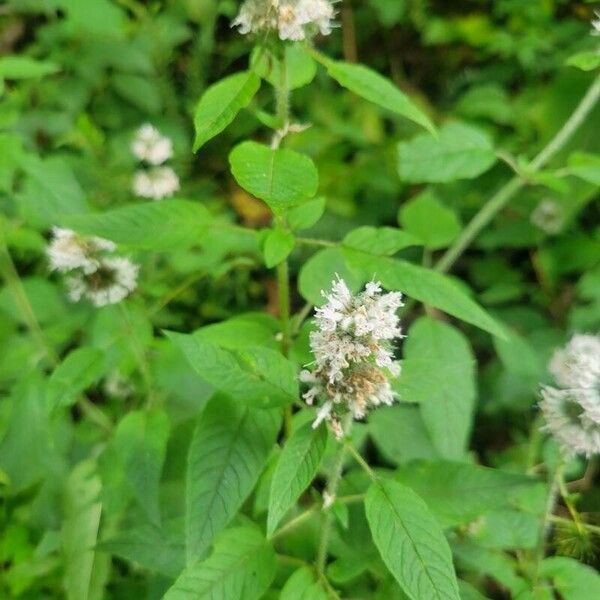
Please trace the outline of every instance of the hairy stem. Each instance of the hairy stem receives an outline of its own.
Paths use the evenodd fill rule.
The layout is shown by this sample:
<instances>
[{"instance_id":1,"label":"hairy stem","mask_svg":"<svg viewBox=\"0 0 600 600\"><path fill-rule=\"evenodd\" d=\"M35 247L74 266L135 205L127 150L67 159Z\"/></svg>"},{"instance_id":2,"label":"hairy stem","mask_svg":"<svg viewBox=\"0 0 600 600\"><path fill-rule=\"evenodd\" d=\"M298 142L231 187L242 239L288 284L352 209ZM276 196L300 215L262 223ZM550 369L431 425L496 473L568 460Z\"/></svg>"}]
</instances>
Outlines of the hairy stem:
<instances>
[{"instance_id":1,"label":"hairy stem","mask_svg":"<svg viewBox=\"0 0 600 600\"><path fill-rule=\"evenodd\" d=\"M521 188L527 184L526 174L536 172L546 165L551 158L562 149L592 110L600 97L600 77L597 77L592 84L572 114L553 138L529 164L524 170L525 175L518 175L512 178L495 194L488 201L473 218L460 235L435 265L436 270L443 272L449 271L457 260L480 233L509 202Z\"/></svg>"},{"instance_id":2,"label":"hairy stem","mask_svg":"<svg viewBox=\"0 0 600 600\"><path fill-rule=\"evenodd\" d=\"M322 525L317 554L316 565L317 571L319 575L324 575L327 558L329 539L333 523L333 513L330 506L325 511L324 520ZM332 498L335 498L342 477L343 467L347 447L344 442L340 442L335 456L334 461L327 483L325 492ZM342 425L345 436L349 435L352 425L352 414L347 414Z\"/></svg>"}]
</instances>

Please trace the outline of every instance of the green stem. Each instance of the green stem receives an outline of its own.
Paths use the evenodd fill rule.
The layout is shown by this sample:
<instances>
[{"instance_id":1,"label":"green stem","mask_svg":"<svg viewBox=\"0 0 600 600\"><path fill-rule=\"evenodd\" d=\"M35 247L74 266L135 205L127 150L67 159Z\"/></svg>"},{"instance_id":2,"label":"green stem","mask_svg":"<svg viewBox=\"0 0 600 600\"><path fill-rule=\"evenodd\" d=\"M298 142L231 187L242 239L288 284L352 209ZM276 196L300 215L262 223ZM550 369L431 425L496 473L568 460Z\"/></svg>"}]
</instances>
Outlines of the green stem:
<instances>
[{"instance_id":1,"label":"green stem","mask_svg":"<svg viewBox=\"0 0 600 600\"><path fill-rule=\"evenodd\" d=\"M278 121L281 128L284 128L288 122L289 118L289 107L290 103L288 83L287 62L285 48L283 48L281 53L280 64L280 69L278 86L276 88L276 108Z\"/></svg>"},{"instance_id":2,"label":"green stem","mask_svg":"<svg viewBox=\"0 0 600 600\"><path fill-rule=\"evenodd\" d=\"M295 528L315 514L318 510L317 504L310 507L310 508L293 518L280 528L272 535L271 539L274 540L284 535Z\"/></svg>"},{"instance_id":3,"label":"green stem","mask_svg":"<svg viewBox=\"0 0 600 600\"><path fill-rule=\"evenodd\" d=\"M352 444L348 441L345 445L348 450L354 459L361 467L366 473L373 482L377 482L377 476L375 473L364 459Z\"/></svg>"},{"instance_id":4,"label":"green stem","mask_svg":"<svg viewBox=\"0 0 600 600\"><path fill-rule=\"evenodd\" d=\"M318 547L316 563L316 568L319 575L324 576L328 550L329 540L333 523L333 513L330 507L325 510L325 514ZM326 488L326 492L330 497L335 498L342 476L344 462L347 446L344 442L341 442L337 450L332 468L328 480ZM342 425L344 436L349 435L352 425L352 414L347 414Z\"/></svg>"},{"instance_id":5,"label":"green stem","mask_svg":"<svg viewBox=\"0 0 600 600\"><path fill-rule=\"evenodd\" d=\"M508 203L527 182L526 175L539 171L553 157L563 148L591 111L600 97L600 75L594 81L572 114L553 138L529 164L524 170L525 176L518 175L510 179L480 210L473 218L460 235L435 265L436 270L443 272L449 271L456 261L479 234Z\"/></svg>"}]
</instances>

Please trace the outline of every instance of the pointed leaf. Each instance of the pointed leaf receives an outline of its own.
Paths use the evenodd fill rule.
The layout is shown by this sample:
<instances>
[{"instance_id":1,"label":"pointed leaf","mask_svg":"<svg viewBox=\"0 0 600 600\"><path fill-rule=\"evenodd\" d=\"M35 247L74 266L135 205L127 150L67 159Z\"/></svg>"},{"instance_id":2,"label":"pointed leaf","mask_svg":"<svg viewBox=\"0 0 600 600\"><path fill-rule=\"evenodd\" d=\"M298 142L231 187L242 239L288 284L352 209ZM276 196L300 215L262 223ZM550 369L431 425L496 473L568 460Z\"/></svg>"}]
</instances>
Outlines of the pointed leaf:
<instances>
[{"instance_id":1,"label":"pointed leaf","mask_svg":"<svg viewBox=\"0 0 600 600\"><path fill-rule=\"evenodd\" d=\"M262 597L274 578L276 570L275 554L271 546L254 527L241 527L226 531L218 540L210 557L204 561L188 567L164 596L162 600L257 600Z\"/></svg>"},{"instance_id":2,"label":"pointed leaf","mask_svg":"<svg viewBox=\"0 0 600 600\"><path fill-rule=\"evenodd\" d=\"M280 424L279 411L252 409L225 396L217 395L211 399L200 417L188 454L186 501L186 528L188 565L195 559L201 558L216 536L226 527L253 489L275 443Z\"/></svg>"},{"instance_id":3,"label":"pointed leaf","mask_svg":"<svg viewBox=\"0 0 600 600\"><path fill-rule=\"evenodd\" d=\"M423 500L410 489L394 481L384 480L371 485L366 497L365 506L367 517L374 541L384 562L403 590L413 600L460 600L456 576L453 568L451 551L440 527Z\"/></svg>"},{"instance_id":4,"label":"pointed leaf","mask_svg":"<svg viewBox=\"0 0 600 600\"><path fill-rule=\"evenodd\" d=\"M309 567L302 567L295 571L287 581L281 591L280 600L329 600L329 596L319 581L316 580L315 575Z\"/></svg>"},{"instance_id":5,"label":"pointed leaf","mask_svg":"<svg viewBox=\"0 0 600 600\"><path fill-rule=\"evenodd\" d=\"M311 423L306 423L295 431L284 446L277 464L271 485L267 526L267 535L271 536L279 522L313 480L316 474L325 449L327 438L327 429L323 427L313 429Z\"/></svg>"},{"instance_id":6,"label":"pointed leaf","mask_svg":"<svg viewBox=\"0 0 600 600\"><path fill-rule=\"evenodd\" d=\"M232 75L210 86L203 94L196 109L194 120L196 135L194 145L194 151L198 150L203 144L223 131L235 118L240 110L248 105L260 87L260 78L252 71L244 71Z\"/></svg>"}]
</instances>

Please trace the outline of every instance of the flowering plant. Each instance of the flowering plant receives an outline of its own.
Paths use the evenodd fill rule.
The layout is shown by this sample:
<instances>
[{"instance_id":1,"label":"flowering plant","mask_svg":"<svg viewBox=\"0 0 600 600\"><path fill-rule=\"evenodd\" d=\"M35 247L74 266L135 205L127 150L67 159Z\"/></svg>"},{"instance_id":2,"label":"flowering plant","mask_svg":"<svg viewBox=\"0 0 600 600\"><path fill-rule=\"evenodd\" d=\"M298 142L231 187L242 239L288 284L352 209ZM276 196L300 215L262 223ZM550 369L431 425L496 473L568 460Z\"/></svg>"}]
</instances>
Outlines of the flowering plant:
<instances>
[{"instance_id":1,"label":"flowering plant","mask_svg":"<svg viewBox=\"0 0 600 600\"><path fill-rule=\"evenodd\" d=\"M597 201L600 167L597 122L600 97L598 19L589 7L556 2L457 3L443 8L425 0L251 0L143 2L136 0L9 0L0 9L0 53L0 124L0 275L0 502L0 598L292 600L456 600L494 598L579 600L599 597L597 458L600 453L600 254Z\"/></svg>"}]
</instances>

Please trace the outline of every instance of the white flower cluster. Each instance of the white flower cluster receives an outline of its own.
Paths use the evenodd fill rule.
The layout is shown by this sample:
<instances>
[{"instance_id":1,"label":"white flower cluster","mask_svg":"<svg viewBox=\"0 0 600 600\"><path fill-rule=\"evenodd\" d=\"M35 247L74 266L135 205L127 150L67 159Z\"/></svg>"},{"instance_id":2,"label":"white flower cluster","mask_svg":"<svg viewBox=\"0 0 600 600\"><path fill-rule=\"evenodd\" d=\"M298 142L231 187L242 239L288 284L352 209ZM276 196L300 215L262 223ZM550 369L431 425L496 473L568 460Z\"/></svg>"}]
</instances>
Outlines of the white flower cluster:
<instances>
[{"instance_id":1,"label":"white flower cluster","mask_svg":"<svg viewBox=\"0 0 600 600\"><path fill-rule=\"evenodd\" d=\"M280 40L300 41L311 37L319 32L323 35L330 35L333 21L336 13L330 0L246 0L242 5L236 18L232 23L232 27L238 27L239 32L243 34L277 31Z\"/></svg>"},{"instance_id":2,"label":"white flower cluster","mask_svg":"<svg viewBox=\"0 0 600 600\"><path fill-rule=\"evenodd\" d=\"M339 417L348 412L356 419L364 418L370 408L383 404L392 405L395 396L388 379L400 375L400 367L393 357L393 341L402 336L397 311L402 305L402 295L397 292L383 294L380 284L375 282L368 283L364 291L353 297L344 281L338 278L332 285L331 293L322 292L328 302L316 310L315 322L318 329L310 334L311 349L315 357L315 367L312 372L305 370L300 373L300 380L311 387L303 396L308 405L312 405L316 399L322 402L312 427L316 427L327 420L338 438L343 435Z\"/></svg>"},{"instance_id":3,"label":"white flower cluster","mask_svg":"<svg viewBox=\"0 0 600 600\"><path fill-rule=\"evenodd\" d=\"M136 288L139 266L122 257L113 257L106 254L112 252L117 248L113 242L96 237L86 238L70 230L54 227L52 231L53 238L47 249L47 253L51 270L69 274L66 280L70 299L75 302L85 298L89 300L97 307L120 302Z\"/></svg>"},{"instance_id":4,"label":"white flower cluster","mask_svg":"<svg viewBox=\"0 0 600 600\"><path fill-rule=\"evenodd\" d=\"M593 27L592 35L596 36L600 36L600 11L595 11L595 13L596 19L592 20L591 23Z\"/></svg>"},{"instance_id":5,"label":"white flower cluster","mask_svg":"<svg viewBox=\"0 0 600 600\"><path fill-rule=\"evenodd\" d=\"M554 235L560 233L565 223L563 211L556 201L549 199L544 199L535 207L530 216L531 223L549 235Z\"/></svg>"},{"instance_id":6,"label":"white flower cluster","mask_svg":"<svg viewBox=\"0 0 600 600\"><path fill-rule=\"evenodd\" d=\"M566 451L576 454L584 454L589 457L595 454L600 454L600 336L590 335L574 335L568 344L554 353L549 365L549 369L555 380L558 387L543 387L542 392L542 400L539 405L545 417L546 425Z\"/></svg>"},{"instance_id":7,"label":"white flower cluster","mask_svg":"<svg viewBox=\"0 0 600 600\"><path fill-rule=\"evenodd\" d=\"M144 124L137 131L131 146L132 152L137 159L147 164L148 168L138 170L134 176L132 188L135 194L140 197L159 200L173 195L180 187L179 180L174 170L169 166L164 166L163 163L172 158L173 154L172 142L168 137L164 136L151 124Z\"/></svg>"}]
</instances>

